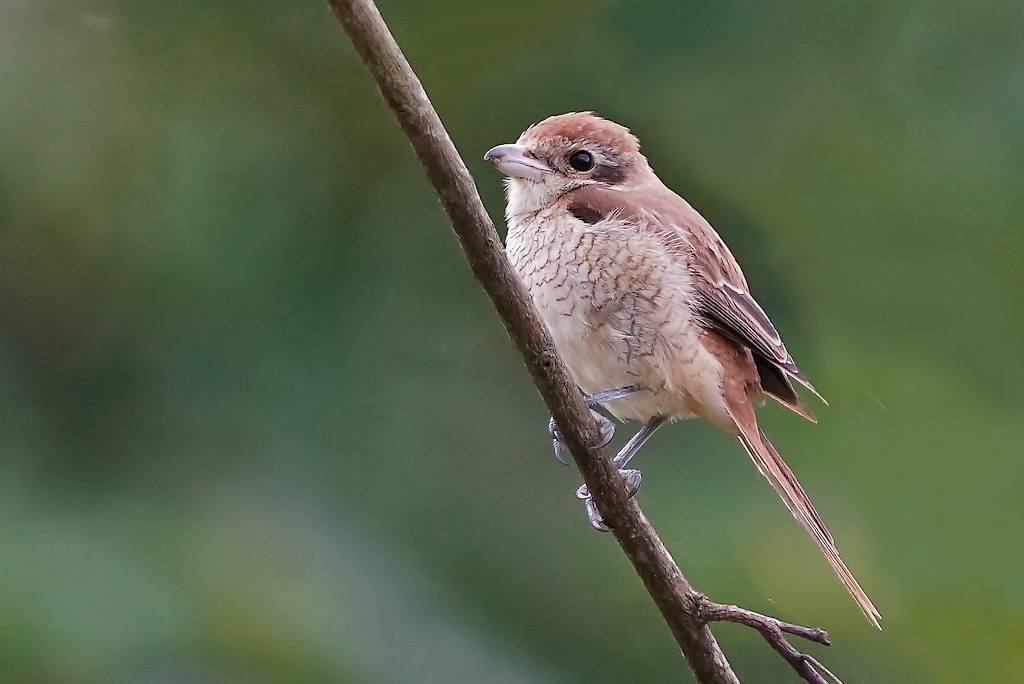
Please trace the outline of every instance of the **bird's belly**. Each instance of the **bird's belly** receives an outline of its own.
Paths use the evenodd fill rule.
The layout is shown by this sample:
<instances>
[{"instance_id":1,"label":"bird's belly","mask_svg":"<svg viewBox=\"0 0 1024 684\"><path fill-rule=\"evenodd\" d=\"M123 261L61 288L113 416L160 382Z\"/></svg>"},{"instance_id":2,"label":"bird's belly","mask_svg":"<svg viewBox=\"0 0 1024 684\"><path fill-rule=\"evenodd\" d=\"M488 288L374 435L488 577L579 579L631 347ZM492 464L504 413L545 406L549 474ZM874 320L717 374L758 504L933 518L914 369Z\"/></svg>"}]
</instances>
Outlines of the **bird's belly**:
<instances>
[{"instance_id":1,"label":"bird's belly","mask_svg":"<svg viewBox=\"0 0 1024 684\"><path fill-rule=\"evenodd\" d=\"M593 328L587 317L542 308L544 319L566 364L578 385L588 394L631 385L640 386L642 391L605 405L618 418L645 422L658 415L677 420L699 416L725 427L730 421L721 393L722 365L700 342L701 330L691 325L678 325L681 321L669 319L648 348L638 351L638 340L622 334L621 329L607 324ZM634 320L632 327L645 327L643 320Z\"/></svg>"},{"instance_id":2,"label":"bird's belly","mask_svg":"<svg viewBox=\"0 0 1024 684\"><path fill-rule=\"evenodd\" d=\"M721 364L699 341L704 331L696 323L689 307L689 280L685 271L636 242L642 234L589 234L568 230L548 232L545 240L524 240L510 231L508 252L548 327L558 349L578 385L588 394L630 385L640 385L642 391L606 405L617 418L646 421L658 414L676 420L700 415L720 424L725 409L721 397Z\"/></svg>"},{"instance_id":3,"label":"bird's belly","mask_svg":"<svg viewBox=\"0 0 1024 684\"><path fill-rule=\"evenodd\" d=\"M629 350L629 340L622 338L606 326L594 328L586 321L574 320L575 316L548 311L544 317L561 355L574 379L584 392L591 394L611 389L633 385L643 387L642 391L607 404L607 408L618 418L645 421L656 415L664 415L676 418L690 417L692 413L686 405L685 398L680 393L667 390L663 369L650 354L632 355Z\"/></svg>"}]
</instances>

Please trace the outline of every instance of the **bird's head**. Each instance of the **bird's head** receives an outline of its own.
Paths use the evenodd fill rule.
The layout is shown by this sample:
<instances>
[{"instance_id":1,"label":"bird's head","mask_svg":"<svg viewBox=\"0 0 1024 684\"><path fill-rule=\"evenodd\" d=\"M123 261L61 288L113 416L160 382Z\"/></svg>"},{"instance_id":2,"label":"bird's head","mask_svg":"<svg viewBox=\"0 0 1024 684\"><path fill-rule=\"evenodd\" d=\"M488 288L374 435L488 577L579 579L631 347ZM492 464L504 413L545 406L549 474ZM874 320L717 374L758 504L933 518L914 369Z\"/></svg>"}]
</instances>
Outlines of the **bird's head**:
<instances>
[{"instance_id":1,"label":"bird's head","mask_svg":"<svg viewBox=\"0 0 1024 684\"><path fill-rule=\"evenodd\" d=\"M587 112L576 112L550 117L528 128L514 144L499 145L486 152L485 159L491 162L508 177L507 185L510 214L542 210L570 191L590 185L600 185L623 189L635 187L649 181L653 174L646 160L639 152L639 141L625 127Z\"/></svg>"}]
</instances>

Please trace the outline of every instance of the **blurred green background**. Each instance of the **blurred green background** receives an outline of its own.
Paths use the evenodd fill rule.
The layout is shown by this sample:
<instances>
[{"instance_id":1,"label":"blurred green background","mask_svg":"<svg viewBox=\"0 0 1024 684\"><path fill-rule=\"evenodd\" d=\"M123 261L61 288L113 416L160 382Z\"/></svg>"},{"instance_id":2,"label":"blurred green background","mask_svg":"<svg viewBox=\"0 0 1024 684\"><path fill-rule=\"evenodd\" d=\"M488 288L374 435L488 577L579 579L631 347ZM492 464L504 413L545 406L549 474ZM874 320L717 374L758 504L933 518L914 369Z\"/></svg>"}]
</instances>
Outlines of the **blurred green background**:
<instances>
[{"instance_id":1,"label":"blurred green background","mask_svg":"<svg viewBox=\"0 0 1024 684\"><path fill-rule=\"evenodd\" d=\"M591 531L573 494L579 478L551 458L545 411L490 306L473 280L417 163L335 20L320 1L3 0L0 17L0 681L31 684L582 683L690 681L670 636L611 538ZM493 217L503 213L501 178L480 156L546 115L589 108L632 127L660 176L704 213L725 237L803 369L830 401L816 427L769 405L762 421L829 523L849 564L884 615L883 632L871 630L810 542L732 439L694 422L661 431L637 461L646 475L639 500L694 584L712 597L830 630L834 648L807 647L848 683L1024 681L1024 457L1024 304L1024 4L994 2L777 2L381 0L381 8L471 168ZM789 669L748 629L723 625L715 630L744 682L796 681Z\"/></svg>"}]
</instances>

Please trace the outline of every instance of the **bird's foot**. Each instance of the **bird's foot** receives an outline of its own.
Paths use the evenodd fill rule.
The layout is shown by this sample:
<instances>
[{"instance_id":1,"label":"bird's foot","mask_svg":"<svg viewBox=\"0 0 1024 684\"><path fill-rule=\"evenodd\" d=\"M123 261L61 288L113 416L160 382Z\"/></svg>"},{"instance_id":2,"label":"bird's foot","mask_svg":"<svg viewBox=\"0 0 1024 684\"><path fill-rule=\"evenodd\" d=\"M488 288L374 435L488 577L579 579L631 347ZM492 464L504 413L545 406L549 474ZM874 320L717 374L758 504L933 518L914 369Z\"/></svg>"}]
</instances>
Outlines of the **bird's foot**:
<instances>
[{"instance_id":1,"label":"bird's foot","mask_svg":"<svg viewBox=\"0 0 1024 684\"><path fill-rule=\"evenodd\" d=\"M640 385L629 385L584 396L585 403L592 409L605 403L626 397L641 391ZM600 448L608 445L612 440L615 430L614 425L608 418L592 410L594 416L599 425L601 433L601 443L597 446ZM552 417L549 421L549 432L552 438L555 457L563 464L570 464L565 455L565 449L559 432Z\"/></svg>"},{"instance_id":2,"label":"bird's foot","mask_svg":"<svg viewBox=\"0 0 1024 684\"><path fill-rule=\"evenodd\" d=\"M636 469L624 468L619 470L620 475L622 476L625 482L630 499L634 497L640 488L642 477L641 471Z\"/></svg>"},{"instance_id":3,"label":"bird's foot","mask_svg":"<svg viewBox=\"0 0 1024 684\"><path fill-rule=\"evenodd\" d=\"M594 410L590 410L598 424L601 440L597 447L602 448L606 446L612 441L615 431L615 427L612 421ZM570 464L566 457L565 448L559 431L555 423L554 418L550 418L548 427L552 440L554 454L557 460L562 463L568 465Z\"/></svg>"},{"instance_id":4,"label":"bird's foot","mask_svg":"<svg viewBox=\"0 0 1024 684\"><path fill-rule=\"evenodd\" d=\"M587 486L583 484L577 489L576 496L583 501L586 513L591 524L598 531L607 532L611 531L599 513ZM635 469L620 469L620 474L624 480L630 497L635 496L640 486L642 477L640 471Z\"/></svg>"}]
</instances>

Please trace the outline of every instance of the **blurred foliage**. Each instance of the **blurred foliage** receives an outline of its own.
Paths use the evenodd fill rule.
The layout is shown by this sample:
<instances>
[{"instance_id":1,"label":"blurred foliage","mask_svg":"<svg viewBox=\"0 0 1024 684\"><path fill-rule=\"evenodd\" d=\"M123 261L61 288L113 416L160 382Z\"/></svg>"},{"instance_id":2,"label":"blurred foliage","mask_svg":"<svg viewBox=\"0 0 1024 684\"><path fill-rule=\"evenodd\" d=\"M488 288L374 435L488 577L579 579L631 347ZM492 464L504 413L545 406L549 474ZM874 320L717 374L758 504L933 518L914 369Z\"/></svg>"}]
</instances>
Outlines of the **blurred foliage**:
<instances>
[{"instance_id":1,"label":"blurred foliage","mask_svg":"<svg viewBox=\"0 0 1024 684\"><path fill-rule=\"evenodd\" d=\"M552 460L541 405L489 305L471 278L422 173L337 24L320 2L6 0L0 6L0 421L0 681L46 684L116 683L609 682L687 679L674 644L613 542L589 530L573 492L578 477ZM713 597L829 629L836 645L821 657L847 682L1020 681L1024 676L1024 553L1017 542L1024 513L1024 360L1024 192L1024 7L1018 3L643 1L382 2L383 11L477 178L493 216L502 215L501 180L480 155L548 114L588 108L633 127L660 176L702 210L730 243L801 365L831 402L815 427L768 406L764 423L829 522L848 561L883 613L884 632L870 630L812 545L731 440L698 423L671 427L644 450L641 501L692 581ZM785 665L746 629L720 627L722 644L746 681L793 681Z\"/></svg>"}]
</instances>

